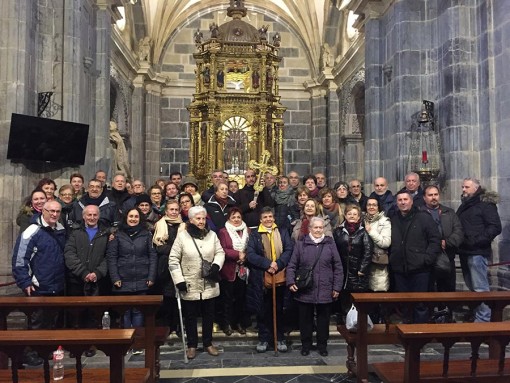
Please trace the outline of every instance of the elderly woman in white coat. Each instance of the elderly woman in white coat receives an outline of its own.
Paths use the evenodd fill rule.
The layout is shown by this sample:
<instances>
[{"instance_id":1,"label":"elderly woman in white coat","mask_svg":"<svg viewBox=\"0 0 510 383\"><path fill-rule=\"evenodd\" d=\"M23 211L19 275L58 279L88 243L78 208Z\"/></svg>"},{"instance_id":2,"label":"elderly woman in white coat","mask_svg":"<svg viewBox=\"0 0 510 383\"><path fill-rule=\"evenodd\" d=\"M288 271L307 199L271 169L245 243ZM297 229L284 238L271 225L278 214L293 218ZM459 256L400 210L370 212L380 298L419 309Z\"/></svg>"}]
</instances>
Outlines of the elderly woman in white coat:
<instances>
[{"instance_id":1,"label":"elderly woman in white coat","mask_svg":"<svg viewBox=\"0 0 510 383\"><path fill-rule=\"evenodd\" d=\"M190 208L188 214L189 220L186 224L185 230L178 233L170 252L169 261L169 268L173 281L183 300L183 308L185 319L185 326L187 337L187 357L191 359L195 358L198 342L197 319L201 312L202 318L202 341L204 350L213 356L218 356L218 350L212 343L212 338L214 307L214 300L220 293L219 282L219 271L225 262L225 253L216 234L207 227L206 220L206 210L201 205ZM202 277L202 261L212 262L211 270L207 278Z\"/></svg>"}]
</instances>

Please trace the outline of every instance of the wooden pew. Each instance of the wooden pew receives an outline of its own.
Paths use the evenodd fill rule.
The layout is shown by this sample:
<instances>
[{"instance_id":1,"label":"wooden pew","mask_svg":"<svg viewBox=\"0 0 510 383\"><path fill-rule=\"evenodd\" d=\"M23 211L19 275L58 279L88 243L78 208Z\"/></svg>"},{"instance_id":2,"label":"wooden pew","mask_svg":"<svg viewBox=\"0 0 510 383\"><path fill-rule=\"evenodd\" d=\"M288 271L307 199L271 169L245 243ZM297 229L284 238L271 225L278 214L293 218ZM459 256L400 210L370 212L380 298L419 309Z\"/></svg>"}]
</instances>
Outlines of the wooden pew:
<instances>
[{"instance_id":1,"label":"wooden pew","mask_svg":"<svg viewBox=\"0 0 510 383\"><path fill-rule=\"evenodd\" d=\"M461 382L493 383L510 381L510 359L505 359L505 348L510 341L510 322L500 322L498 323L467 323L445 324L402 324L396 326L398 335L405 349L405 362L377 363L373 364L374 369L384 383L397 383L442 382L452 381ZM433 341L442 343L445 349L442 362L420 362L420 351L424 345ZM455 343L462 341L471 342L472 354L470 360L450 360L450 349ZM491 339L500 344L500 353L497 359L480 360L478 352L481 343Z\"/></svg>"},{"instance_id":2,"label":"wooden pew","mask_svg":"<svg viewBox=\"0 0 510 383\"><path fill-rule=\"evenodd\" d=\"M393 344L401 342L397 335L396 326L391 324L376 324L371 332L367 332L367 315L379 305L385 308L403 306L412 311L413 307L422 302L432 308L442 302L451 307L466 305L476 307L479 303L484 302L491 308L491 322L501 322L503 318L503 309L510 304L510 291L473 292L469 291L456 292L398 293L351 293L354 304L358 311L358 331L354 333L349 332L344 325L338 325L337 329L346 340L348 356L346 363L349 374L357 376L357 382L368 382L368 345L379 344ZM489 351L491 359L497 358L501 347L495 342L491 342Z\"/></svg>"},{"instance_id":3,"label":"wooden pew","mask_svg":"<svg viewBox=\"0 0 510 383\"><path fill-rule=\"evenodd\" d=\"M160 295L151 295L129 296L114 295L110 296L85 296L81 297L77 296L67 297L63 296L53 297L28 297L24 296L18 297L12 296L4 297L0 297L0 329L6 330L6 319L8 314L13 311L21 311L28 315L34 310L43 309L64 309L80 311L86 308L93 310L97 315L99 319L104 311L117 311L120 315L129 308L136 307L144 314L145 330L145 367L149 369L149 383L154 383L156 374L156 334L155 317L164 297Z\"/></svg>"},{"instance_id":4,"label":"wooden pew","mask_svg":"<svg viewBox=\"0 0 510 383\"><path fill-rule=\"evenodd\" d=\"M161 367L160 362L160 346L164 345L170 333L169 327L163 326L159 326L155 328L155 343L154 341L155 349L155 363L156 361L155 370L155 381L159 380L160 376L160 371ZM134 349L138 349L145 348L146 337L145 336L145 328L141 327L142 328L136 328L134 340L132 347Z\"/></svg>"},{"instance_id":5,"label":"wooden pew","mask_svg":"<svg viewBox=\"0 0 510 383\"><path fill-rule=\"evenodd\" d=\"M12 360L12 382L18 383L18 359L22 354L25 347L29 346L43 355L48 355L59 346L79 356L93 345L108 355L110 360L109 377L109 383L126 383L124 357L133 343L135 329L113 329L109 330L85 329L82 330L36 330L26 331L22 330L0 331L0 350L7 354ZM43 370L36 370L40 381L43 374L45 383L50 383L50 372L48 360L44 358ZM77 357L75 374L77 383L83 383L81 357ZM91 375L95 379L86 381L97 382L97 371L91 370L86 375ZM140 375L148 375L149 370L144 368ZM100 375L105 375L102 370Z\"/></svg>"}]
</instances>

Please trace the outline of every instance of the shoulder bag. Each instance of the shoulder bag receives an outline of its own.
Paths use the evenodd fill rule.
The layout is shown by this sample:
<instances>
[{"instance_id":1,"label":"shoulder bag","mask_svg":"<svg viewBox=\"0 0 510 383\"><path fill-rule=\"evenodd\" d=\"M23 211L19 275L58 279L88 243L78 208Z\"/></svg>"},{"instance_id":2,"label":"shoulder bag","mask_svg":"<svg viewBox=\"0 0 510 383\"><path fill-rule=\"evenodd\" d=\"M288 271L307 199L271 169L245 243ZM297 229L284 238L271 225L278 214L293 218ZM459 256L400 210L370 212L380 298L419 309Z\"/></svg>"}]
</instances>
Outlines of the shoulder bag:
<instances>
[{"instance_id":1,"label":"shoulder bag","mask_svg":"<svg viewBox=\"0 0 510 383\"><path fill-rule=\"evenodd\" d=\"M320 248L319 253L314 263L311 268L303 267L297 267L295 274L295 284L300 291L305 291L313 287L313 271L319 260L321 256L324 245L321 245Z\"/></svg>"},{"instance_id":2,"label":"shoulder bag","mask_svg":"<svg viewBox=\"0 0 510 383\"><path fill-rule=\"evenodd\" d=\"M198 247L194 238L192 237L193 242L201 259L202 263L201 264L201 277L205 279L209 279L210 277L211 272L212 262L209 261L204 259Z\"/></svg>"}]
</instances>

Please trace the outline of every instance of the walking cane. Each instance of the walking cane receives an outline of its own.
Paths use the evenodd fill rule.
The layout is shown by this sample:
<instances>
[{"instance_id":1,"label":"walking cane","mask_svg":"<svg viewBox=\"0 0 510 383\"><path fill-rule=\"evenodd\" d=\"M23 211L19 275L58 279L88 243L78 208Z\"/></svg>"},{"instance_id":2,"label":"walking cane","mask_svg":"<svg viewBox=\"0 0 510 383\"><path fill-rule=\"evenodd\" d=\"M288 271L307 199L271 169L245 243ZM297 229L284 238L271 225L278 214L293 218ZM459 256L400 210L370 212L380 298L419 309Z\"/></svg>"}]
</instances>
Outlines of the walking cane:
<instances>
[{"instance_id":1,"label":"walking cane","mask_svg":"<svg viewBox=\"0 0 510 383\"><path fill-rule=\"evenodd\" d=\"M176 293L179 315L181 331L183 347L184 357L184 363L186 364L189 362L186 351L187 347L186 348L185 331L183 323L183 319L181 302L180 293L177 289Z\"/></svg>"},{"instance_id":2,"label":"walking cane","mask_svg":"<svg viewBox=\"0 0 510 383\"><path fill-rule=\"evenodd\" d=\"M273 309L273 326L274 344L274 348L275 356L278 356L277 341L277 322L276 301L276 285L275 274L272 274L272 289Z\"/></svg>"}]
</instances>

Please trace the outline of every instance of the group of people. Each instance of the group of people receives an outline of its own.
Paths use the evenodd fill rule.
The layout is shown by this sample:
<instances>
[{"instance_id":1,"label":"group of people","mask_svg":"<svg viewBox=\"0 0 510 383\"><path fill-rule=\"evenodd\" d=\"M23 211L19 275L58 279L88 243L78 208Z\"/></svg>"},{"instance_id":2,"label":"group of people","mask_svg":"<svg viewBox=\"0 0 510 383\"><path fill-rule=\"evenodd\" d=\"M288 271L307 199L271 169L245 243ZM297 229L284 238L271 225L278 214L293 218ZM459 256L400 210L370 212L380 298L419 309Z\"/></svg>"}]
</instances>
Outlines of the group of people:
<instances>
[{"instance_id":1,"label":"group of people","mask_svg":"<svg viewBox=\"0 0 510 383\"><path fill-rule=\"evenodd\" d=\"M350 293L388 291L456 291L455 255L459 254L465 285L473 291L489 291L487 268L493 239L501 232L496 193L485 191L475 178L466 178L462 184L462 203L456 212L440 203L440 187L432 185L422 188L418 173L406 174L404 187L395 194L389 191L386 178L378 177L373 182L374 191L368 196L364 194L360 180L340 181L329 187L323 172L300 177L294 170L285 177L262 173L263 189L256 190L257 173L247 169L242 189L220 169L211 173L211 187L200 193L197 180L175 172L166 180L160 179L147 189L141 180L132 180L128 190L125 176L118 174L113 177L111 188L106 186L106 173L99 170L84 188L84 177L77 173L54 195L57 186L51 178L41 180L20 211L18 222L21 232L14 249L12 267L17 284L27 295L62 295L163 294L164 300L158 318L173 330L178 330L177 296L182 299L188 358L196 357L198 343L197 318L202 317L202 343L205 351L214 356L219 354L213 343L213 322L218 323L227 336L237 331L243 335L255 315L259 342L256 348L261 353L272 347L281 352L287 351L285 318L297 318L302 342L301 355L310 355L315 328L318 353L327 355L330 316L335 312L341 322L351 306ZM30 318L31 328L47 328L57 326L57 315L39 311ZM123 327L143 326L143 315L134 308L123 313ZM418 323L429 321L428 307L422 306L409 313L403 312L404 320ZM442 251L450 259L450 272L446 275L434 274L434 264ZM92 314L84 313L68 320L73 327L98 326ZM473 311L475 321L490 321L490 309L483 303Z\"/></svg>"}]
</instances>

